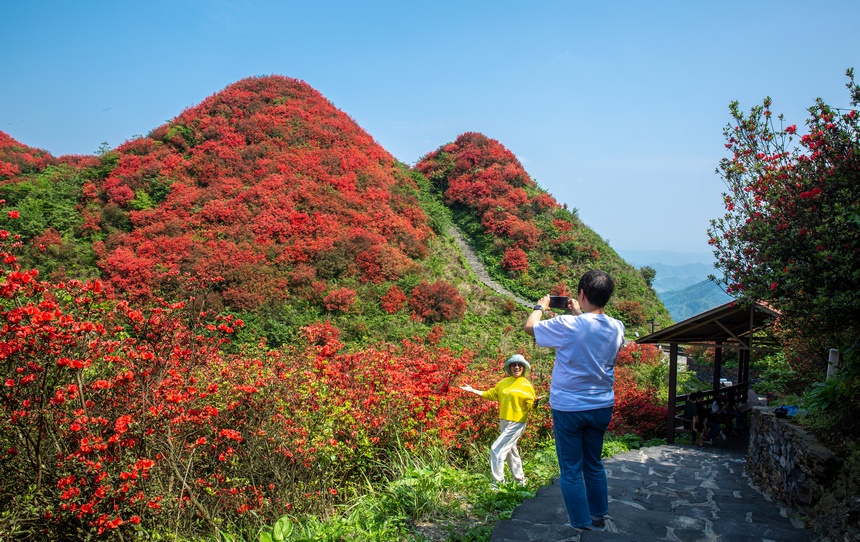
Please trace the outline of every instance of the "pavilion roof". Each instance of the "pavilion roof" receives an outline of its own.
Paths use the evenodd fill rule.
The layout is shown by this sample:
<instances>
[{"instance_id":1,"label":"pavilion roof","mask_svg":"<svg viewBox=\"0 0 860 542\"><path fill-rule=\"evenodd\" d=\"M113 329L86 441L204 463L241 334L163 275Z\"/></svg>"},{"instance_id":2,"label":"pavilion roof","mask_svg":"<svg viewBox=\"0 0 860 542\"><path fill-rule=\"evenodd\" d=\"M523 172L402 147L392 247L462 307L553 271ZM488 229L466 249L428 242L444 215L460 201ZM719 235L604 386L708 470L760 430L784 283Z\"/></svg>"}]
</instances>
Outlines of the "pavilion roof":
<instances>
[{"instance_id":1,"label":"pavilion roof","mask_svg":"<svg viewBox=\"0 0 860 542\"><path fill-rule=\"evenodd\" d=\"M721 346L734 346L746 349L751 347L750 337L753 338L752 349L759 350L773 349L779 345L770 332L779 312L762 303L743 300L734 300L638 339L636 343L645 344L663 343L684 345Z\"/></svg>"}]
</instances>

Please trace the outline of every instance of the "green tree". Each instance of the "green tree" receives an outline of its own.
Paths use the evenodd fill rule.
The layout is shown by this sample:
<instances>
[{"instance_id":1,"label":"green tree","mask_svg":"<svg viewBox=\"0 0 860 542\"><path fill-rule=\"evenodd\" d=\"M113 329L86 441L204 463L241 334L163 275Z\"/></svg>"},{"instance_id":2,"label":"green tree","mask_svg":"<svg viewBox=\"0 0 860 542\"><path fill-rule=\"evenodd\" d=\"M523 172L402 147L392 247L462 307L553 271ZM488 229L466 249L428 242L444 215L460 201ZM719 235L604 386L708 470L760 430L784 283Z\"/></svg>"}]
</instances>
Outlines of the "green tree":
<instances>
[{"instance_id":1,"label":"green tree","mask_svg":"<svg viewBox=\"0 0 860 542\"><path fill-rule=\"evenodd\" d=\"M656 271L653 267L649 266L642 266L639 270L642 276L646 282L649 288L653 288L653 282L656 276Z\"/></svg>"},{"instance_id":2,"label":"green tree","mask_svg":"<svg viewBox=\"0 0 860 542\"><path fill-rule=\"evenodd\" d=\"M843 109L831 107L819 99L808 109L807 133L797 140L797 125L787 125L782 115L773 117L770 97L744 115L735 101L729 106L733 120L724 131L731 156L722 160L718 170L727 187L724 197L726 212L723 217L712 221L709 230L710 240L728 292L768 303L782 312L781 327L807 346L814 345L807 373L814 379L823 379L827 347L838 347L847 353L857 338L860 297L860 268L856 264L860 246L860 145L857 107L860 102L860 90L854 81L853 69L848 69L847 74L852 107Z\"/></svg>"}]
</instances>

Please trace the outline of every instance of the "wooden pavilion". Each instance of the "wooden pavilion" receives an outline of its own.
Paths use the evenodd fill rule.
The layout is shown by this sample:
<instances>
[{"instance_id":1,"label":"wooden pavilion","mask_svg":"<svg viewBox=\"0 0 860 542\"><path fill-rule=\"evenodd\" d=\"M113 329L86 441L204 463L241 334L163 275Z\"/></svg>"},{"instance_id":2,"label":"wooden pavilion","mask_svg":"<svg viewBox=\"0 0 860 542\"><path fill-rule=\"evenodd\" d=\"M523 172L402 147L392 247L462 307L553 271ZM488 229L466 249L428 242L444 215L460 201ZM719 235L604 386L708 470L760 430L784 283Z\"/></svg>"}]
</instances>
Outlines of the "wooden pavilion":
<instances>
[{"instance_id":1,"label":"wooden pavilion","mask_svg":"<svg viewBox=\"0 0 860 542\"><path fill-rule=\"evenodd\" d=\"M669 393L666 441L672 445L677 431L690 431L684 425L679 426L678 407L686 405L687 395L676 395L679 346L702 346L714 349L714 369L712 390L703 392L706 400L713 400L716 396L721 395L734 399L737 404L745 403L749 389L749 374L750 356L753 351L775 351L778 345L777 341L771 336L770 331L779 313L764 304L737 300L702 313L638 339L639 344L669 345ZM732 348L738 350L738 381L729 386L721 386L723 348Z\"/></svg>"}]
</instances>

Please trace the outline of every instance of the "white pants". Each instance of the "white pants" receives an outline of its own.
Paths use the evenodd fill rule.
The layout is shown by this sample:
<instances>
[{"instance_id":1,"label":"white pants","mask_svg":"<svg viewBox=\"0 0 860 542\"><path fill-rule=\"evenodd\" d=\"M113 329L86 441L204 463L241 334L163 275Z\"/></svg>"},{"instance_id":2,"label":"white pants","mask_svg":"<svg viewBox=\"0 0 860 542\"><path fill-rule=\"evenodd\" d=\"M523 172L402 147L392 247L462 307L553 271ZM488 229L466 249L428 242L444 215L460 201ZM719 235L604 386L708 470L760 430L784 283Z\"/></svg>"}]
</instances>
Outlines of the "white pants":
<instances>
[{"instance_id":1,"label":"white pants","mask_svg":"<svg viewBox=\"0 0 860 542\"><path fill-rule=\"evenodd\" d=\"M526 422L515 422L507 420L500 420L501 435L491 444L490 457L491 472L495 481L500 483L504 481L504 462L506 461L513 477L517 481L525 480L521 459L516 445L526 426Z\"/></svg>"}]
</instances>

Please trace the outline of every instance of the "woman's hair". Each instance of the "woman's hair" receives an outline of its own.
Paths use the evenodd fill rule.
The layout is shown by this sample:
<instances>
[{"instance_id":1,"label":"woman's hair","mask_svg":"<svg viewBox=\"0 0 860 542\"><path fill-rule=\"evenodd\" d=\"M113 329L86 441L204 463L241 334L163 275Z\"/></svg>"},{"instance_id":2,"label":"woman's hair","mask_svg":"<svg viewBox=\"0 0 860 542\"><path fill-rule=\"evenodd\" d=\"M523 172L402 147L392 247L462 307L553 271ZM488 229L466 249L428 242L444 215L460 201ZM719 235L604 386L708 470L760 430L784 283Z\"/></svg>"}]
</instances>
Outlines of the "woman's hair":
<instances>
[{"instance_id":1,"label":"woman's hair","mask_svg":"<svg viewBox=\"0 0 860 542\"><path fill-rule=\"evenodd\" d=\"M598 270L590 270L584 274L580 280L578 287L578 291L583 291L589 302L598 307L604 307L614 291L614 281L608 273Z\"/></svg>"}]
</instances>

